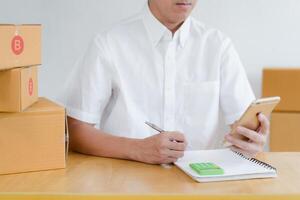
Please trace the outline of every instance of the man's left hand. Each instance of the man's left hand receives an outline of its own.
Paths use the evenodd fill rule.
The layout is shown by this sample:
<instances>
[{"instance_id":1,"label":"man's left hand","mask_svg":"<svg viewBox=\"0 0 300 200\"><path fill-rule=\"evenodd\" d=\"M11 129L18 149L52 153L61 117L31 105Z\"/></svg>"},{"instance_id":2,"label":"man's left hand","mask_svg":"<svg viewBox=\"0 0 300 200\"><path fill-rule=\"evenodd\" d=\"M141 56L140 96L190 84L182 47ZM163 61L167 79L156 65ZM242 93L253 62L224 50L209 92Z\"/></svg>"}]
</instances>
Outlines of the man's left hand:
<instances>
[{"instance_id":1,"label":"man's left hand","mask_svg":"<svg viewBox=\"0 0 300 200\"><path fill-rule=\"evenodd\" d=\"M270 124L269 119L264 115L259 113L258 117L259 123L260 121L260 126L257 131L251 130L244 127L237 127L235 135L236 134L238 134L244 136L249 139L247 140L249 141L245 140L239 139L229 134L225 136L225 139L232 144L231 149L234 151L240 152L246 156L251 157L255 157L258 153L262 152L267 141L267 138L269 134L270 130Z\"/></svg>"}]
</instances>

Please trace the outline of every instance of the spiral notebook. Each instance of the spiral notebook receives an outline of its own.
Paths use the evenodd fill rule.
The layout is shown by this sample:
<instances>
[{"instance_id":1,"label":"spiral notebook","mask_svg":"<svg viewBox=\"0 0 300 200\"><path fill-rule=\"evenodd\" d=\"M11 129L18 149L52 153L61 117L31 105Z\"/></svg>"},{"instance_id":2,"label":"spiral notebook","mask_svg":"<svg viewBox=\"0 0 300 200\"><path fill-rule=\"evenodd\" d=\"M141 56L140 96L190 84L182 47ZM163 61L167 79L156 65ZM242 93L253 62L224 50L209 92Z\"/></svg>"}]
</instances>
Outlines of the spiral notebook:
<instances>
[{"instance_id":1,"label":"spiral notebook","mask_svg":"<svg viewBox=\"0 0 300 200\"><path fill-rule=\"evenodd\" d=\"M196 181L201 182L225 181L232 180L252 179L259 178L273 178L277 176L276 168L266 163L261 161L254 158L248 158L241 154L230 150L231 149L220 149L216 150L210 150L190 151L186 151L184 157L173 163ZM190 163L212 163L218 166L223 169L223 174L215 175L201 175L191 168Z\"/></svg>"}]
</instances>

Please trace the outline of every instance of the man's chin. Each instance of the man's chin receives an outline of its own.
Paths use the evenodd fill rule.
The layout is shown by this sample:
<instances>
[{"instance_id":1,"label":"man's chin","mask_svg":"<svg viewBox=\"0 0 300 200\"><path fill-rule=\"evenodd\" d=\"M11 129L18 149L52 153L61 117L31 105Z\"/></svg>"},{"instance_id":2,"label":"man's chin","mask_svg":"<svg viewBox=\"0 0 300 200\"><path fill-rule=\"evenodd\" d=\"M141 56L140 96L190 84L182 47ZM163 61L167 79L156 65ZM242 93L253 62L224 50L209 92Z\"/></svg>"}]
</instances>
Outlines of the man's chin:
<instances>
[{"instance_id":1,"label":"man's chin","mask_svg":"<svg viewBox=\"0 0 300 200\"><path fill-rule=\"evenodd\" d=\"M183 15L178 15L175 17L174 17L172 21L175 23L182 22L183 22L188 18L189 14L181 14Z\"/></svg>"}]
</instances>

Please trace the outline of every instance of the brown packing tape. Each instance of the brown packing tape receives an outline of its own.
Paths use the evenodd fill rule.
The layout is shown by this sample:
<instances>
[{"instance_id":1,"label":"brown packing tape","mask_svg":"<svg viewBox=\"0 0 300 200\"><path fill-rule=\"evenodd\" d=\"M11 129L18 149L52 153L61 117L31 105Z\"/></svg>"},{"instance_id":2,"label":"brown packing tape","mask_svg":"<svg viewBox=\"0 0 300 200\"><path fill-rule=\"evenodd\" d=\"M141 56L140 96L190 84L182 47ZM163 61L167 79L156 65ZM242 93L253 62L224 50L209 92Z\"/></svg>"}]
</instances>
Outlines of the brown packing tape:
<instances>
[{"instance_id":1,"label":"brown packing tape","mask_svg":"<svg viewBox=\"0 0 300 200\"><path fill-rule=\"evenodd\" d=\"M15 36L19 35L19 32L20 26L23 26L21 25L16 24L15 27Z\"/></svg>"},{"instance_id":2,"label":"brown packing tape","mask_svg":"<svg viewBox=\"0 0 300 200\"><path fill-rule=\"evenodd\" d=\"M15 34L14 38L11 39L14 40L17 36L21 37L19 38L22 39L22 41L23 41L22 36L19 36L19 33L20 25L16 25L15 28L15 32L14 36ZM20 62L19 56L15 56L15 65L18 66ZM26 42L25 44L23 43L22 45L22 49L25 48L26 48ZM15 52L14 51L13 48L14 48L13 44L11 46L11 51ZM21 52L20 55L22 54ZM13 43L13 41L11 42Z\"/></svg>"}]
</instances>

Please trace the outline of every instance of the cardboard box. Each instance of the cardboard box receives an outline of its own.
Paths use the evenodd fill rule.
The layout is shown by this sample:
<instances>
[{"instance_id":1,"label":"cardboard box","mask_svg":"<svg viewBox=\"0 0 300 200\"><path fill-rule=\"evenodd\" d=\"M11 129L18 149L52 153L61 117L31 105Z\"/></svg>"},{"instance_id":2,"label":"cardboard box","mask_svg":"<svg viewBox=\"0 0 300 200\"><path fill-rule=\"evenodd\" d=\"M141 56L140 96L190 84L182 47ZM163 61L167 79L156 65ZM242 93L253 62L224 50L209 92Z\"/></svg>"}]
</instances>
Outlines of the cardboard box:
<instances>
[{"instance_id":1,"label":"cardboard box","mask_svg":"<svg viewBox=\"0 0 300 200\"><path fill-rule=\"evenodd\" d=\"M276 96L281 96L281 101L274 111L300 111L300 94L299 90L300 82L300 68L270 68L268 69L264 69L263 74L263 97Z\"/></svg>"},{"instance_id":2,"label":"cardboard box","mask_svg":"<svg viewBox=\"0 0 300 200\"><path fill-rule=\"evenodd\" d=\"M38 100L38 93L37 66L30 67L22 68L17 68L13 69L0 71L0 112L18 112L22 111L27 108Z\"/></svg>"},{"instance_id":3,"label":"cardboard box","mask_svg":"<svg viewBox=\"0 0 300 200\"><path fill-rule=\"evenodd\" d=\"M0 24L0 69L8 69L18 67L37 65L41 65L41 25L15 25L9 24L11 25Z\"/></svg>"},{"instance_id":4,"label":"cardboard box","mask_svg":"<svg viewBox=\"0 0 300 200\"><path fill-rule=\"evenodd\" d=\"M64 108L44 98L40 98L39 101L25 111L20 113L0 113L0 174L6 174L42 170L65 168L65 136L66 130L65 121L66 121Z\"/></svg>"},{"instance_id":5,"label":"cardboard box","mask_svg":"<svg viewBox=\"0 0 300 200\"><path fill-rule=\"evenodd\" d=\"M272 114L271 121L270 147L271 152L272 151L300 151L300 113L284 113L276 112Z\"/></svg>"}]
</instances>

